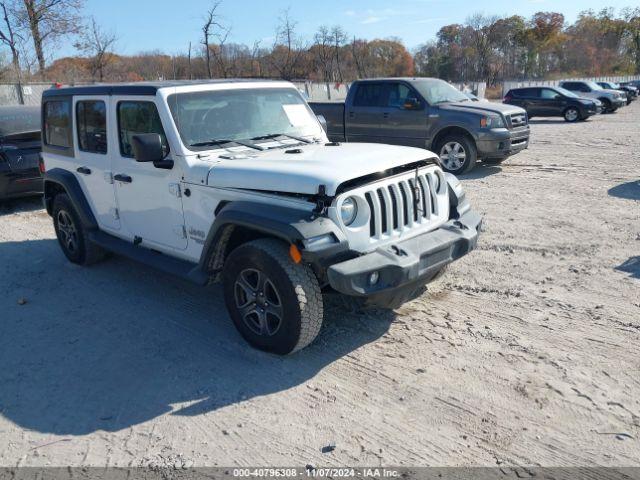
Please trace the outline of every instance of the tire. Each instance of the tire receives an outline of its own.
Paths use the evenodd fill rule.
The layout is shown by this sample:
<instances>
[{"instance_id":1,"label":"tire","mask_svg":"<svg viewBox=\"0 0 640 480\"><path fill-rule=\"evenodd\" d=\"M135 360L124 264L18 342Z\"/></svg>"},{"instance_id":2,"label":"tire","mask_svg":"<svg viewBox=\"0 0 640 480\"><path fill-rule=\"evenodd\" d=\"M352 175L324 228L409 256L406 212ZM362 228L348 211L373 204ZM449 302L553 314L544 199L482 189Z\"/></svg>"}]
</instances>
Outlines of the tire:
<instances>
[{"instance_id":1,"label":"tire","mask_svg":"<svg viewBox=\"0 0 640 480\"><path fill-rule=\"evenodd\" d=\"M605 98L600 98L602 99L598 99L602 102L603 106L603 113L611 113L615 112L616 109L612 107L612 105L611 101Z\"/></svg>"},{"instance_id":2,"label":"tire","mask_svg":"<svg viewBox=\"0 0 640 480\"><path fill-rule=\"evenodd\" d=\"M468 136L457 134L448 135L439 141L436 147L436 151L439 155L443 170L456 175L467 173L474 168L477 160L477 149L474 142ZM456 158L451 158L452 154Z\"/></svg>"},{"instance_id":3,"label":"tire","mask_svg":"<svg viewBox=\"0 0 640 480\"><path fill-rule=\"evenodd\" d=\"M323 317L323 299L317 279L311 268L305 264L293 262L289 255L287 246L284 242L273 239L259 239L242 245L232 251L225 263L222 276L225 302L230 315L238 331L249 344L258 349L281 355L290 354L307 346L315 339L321 328Z\"/></svg>"},{"instance_id":4,"label":"tire","mask_svg":"<svg viewBox=\"0 0 640 480\"><path fill-rule=\"evenodd\" d=\"M73 263L84 265L89 265L97 262L105 258L106 252L100 247L91 242L75 208L67 195L62 193L55 196L53 203L52 212L54 227L58 241L67 259Z\"/></svg>"},{"instance_id":5,"label":"tire","mask_svg":"<svg viewBox=\"0 0 640 480\"><path fill-rule=\"evenodd\" d=\"M571 122L571 123L579 121L581 117L579 110L575 107L568 107L563 113L564 120L567 122Z\"/></svg>"}]
</instances>

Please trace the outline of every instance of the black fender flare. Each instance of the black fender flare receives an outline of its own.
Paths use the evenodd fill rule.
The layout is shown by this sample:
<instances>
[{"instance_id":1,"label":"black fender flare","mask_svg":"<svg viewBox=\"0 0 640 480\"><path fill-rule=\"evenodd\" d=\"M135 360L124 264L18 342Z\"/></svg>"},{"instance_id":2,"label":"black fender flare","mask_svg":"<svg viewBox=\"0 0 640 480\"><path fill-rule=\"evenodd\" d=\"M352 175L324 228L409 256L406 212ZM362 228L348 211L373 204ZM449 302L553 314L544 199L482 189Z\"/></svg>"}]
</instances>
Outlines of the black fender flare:
<instances>
[{"instance_id":1,"label":"black fender flare","mask_svg":"<svg viewBox=\"0 0 640 480\"><path fill-rule=\"evenodd\" d=\"M293 244L300 248L304 260L315 265L321 259L333 256L348 249L348 243L344 234L332 220L324 216L319 216L310 211L303 210L254 202L240 201L228 203L218 212L205 240L200 259L198 269L209 273L218 271L222 268L225 251L230 234L237 226L257 232L262 235L278 238L289 244ZM307 241L325 235L329 235L332 241L317 249L310 247Z\"/></svg>"},{"instance_id":2,"label":"black fender flare","mask_svg":"<svg viewBox=\"0 0 640 480\"><path fill-rule=\"evenodd\" d=\"M76 209L84 228L88 230L98 230L98 225L96 219L77 179L74 174L66 170L58 168L54 168L46 172L44 176L44 203L47 211L51 216L53 199L55 195L56 189L51 188L52 184L57 185L63 189L70 199Z\"/></svg>"}]
</instances>

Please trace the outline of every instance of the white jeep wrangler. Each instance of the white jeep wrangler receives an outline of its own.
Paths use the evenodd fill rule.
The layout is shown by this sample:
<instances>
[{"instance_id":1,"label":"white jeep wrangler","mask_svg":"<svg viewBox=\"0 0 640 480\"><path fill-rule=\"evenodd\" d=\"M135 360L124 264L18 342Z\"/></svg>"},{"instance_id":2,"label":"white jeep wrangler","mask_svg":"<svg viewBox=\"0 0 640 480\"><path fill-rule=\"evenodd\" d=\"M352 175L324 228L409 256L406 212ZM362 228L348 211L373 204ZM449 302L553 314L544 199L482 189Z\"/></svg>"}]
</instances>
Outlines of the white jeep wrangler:
<instances>
[{"instance_id":1,"label":"white jeep wrangler","mask_svg":"<svg viewBox=\"0 0 640 480\"><path fill-rule=\"evenodd\" d=\"M323 293L334 292L362 298L376 306L393 307L413 297L449 263L474 249L482 218L471 210L457 178L442 172L435 154L422 149L378 144L329 144L320 118L315 117L297 89L285 81L224 81L200 82L165 82L61 88L45 91L42 102L43 166L45 173L45 205L54 222L56 234L65 255L73 263L90 264L112 251L201 284L222 279L228 312L243 337L255 347L280 354L291 353L311 343L320 330L323 316Z\"/></svg>"}]
</instances>

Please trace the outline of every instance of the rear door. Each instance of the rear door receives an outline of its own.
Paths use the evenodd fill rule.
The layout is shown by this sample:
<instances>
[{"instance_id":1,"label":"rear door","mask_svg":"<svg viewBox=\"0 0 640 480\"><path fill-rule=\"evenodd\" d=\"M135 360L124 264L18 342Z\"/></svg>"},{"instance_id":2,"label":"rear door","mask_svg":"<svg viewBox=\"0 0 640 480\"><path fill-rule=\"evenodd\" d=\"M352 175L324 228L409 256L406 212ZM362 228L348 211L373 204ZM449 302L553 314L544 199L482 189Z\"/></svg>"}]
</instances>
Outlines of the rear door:
<instances>
[{"instance_id":1,"label":"rear door","mask_svg":"<svg viewBox=\"0 0 640 480\"><path fill-rule=\"evenodd\" d=\"M540 106L540 99L539 88L532 87L530 88L525 88L520 90L520 97L521 107L525 109L530 116L541 115L542 113Z\"/></svg>"},{"instance_id":2,"label":"rear door","mask_svg":"<svg viewBox=\"0 0 640 480\"><path fill-rule=\"evenodd\" d=\"M356 90L353 95L349 104L345 106L345 132L348 141L357 142L381 142L384 135L385 123L384 114L387 108L386 106L387 100L387 89L384 82L362 82L355 85Z\"/></svg>"},{"instance_id":3,"label":"rear door","mask_svg":"<svg viewBox=\"0 0 640 480\"><path fill-rule=\"evenodd\" d=\"M112 179L112 154L115 144L109 142L109 134L108 127L110 123L109 96L77 96L73 98L74 132L76 139L74 147L74 155L76 162L73 172L78 179L91 206L97 221L101 228L108 231L118 231L120 227L120 221L117 209Z\"/></svg>"}]
</instances>

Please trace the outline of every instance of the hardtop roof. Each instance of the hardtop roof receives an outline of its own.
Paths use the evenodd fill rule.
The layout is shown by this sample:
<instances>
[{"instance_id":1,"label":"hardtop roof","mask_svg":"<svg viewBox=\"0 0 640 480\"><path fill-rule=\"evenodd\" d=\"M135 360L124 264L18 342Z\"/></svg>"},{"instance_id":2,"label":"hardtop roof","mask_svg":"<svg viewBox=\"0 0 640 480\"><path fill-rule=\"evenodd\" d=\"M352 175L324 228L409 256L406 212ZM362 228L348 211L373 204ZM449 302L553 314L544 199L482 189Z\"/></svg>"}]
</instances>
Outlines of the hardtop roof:
<instances>
[{"instance_id":1,"label":"hardtop roof","mask_svg":"<svg viewBox=\"0 0 640 480\"><path fill-rule=\"evenodd\" d=\"M103 84L65 87L46 89L43 93L43 98L52 97L82 95L155 95L159 89L168 87L191 86L213 84L252 83L276 82L276 80L262 79L213 79L211 80L179 80L161 81Z\"/></svg>"}]
</instances>

